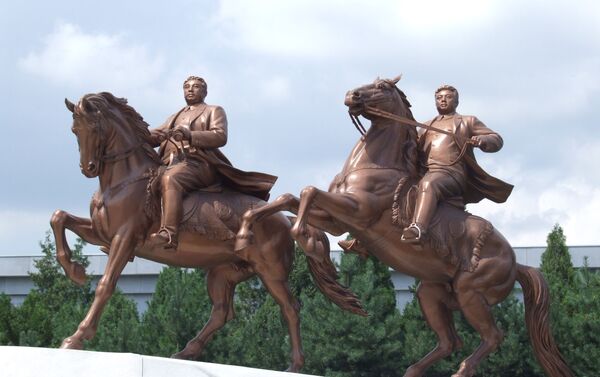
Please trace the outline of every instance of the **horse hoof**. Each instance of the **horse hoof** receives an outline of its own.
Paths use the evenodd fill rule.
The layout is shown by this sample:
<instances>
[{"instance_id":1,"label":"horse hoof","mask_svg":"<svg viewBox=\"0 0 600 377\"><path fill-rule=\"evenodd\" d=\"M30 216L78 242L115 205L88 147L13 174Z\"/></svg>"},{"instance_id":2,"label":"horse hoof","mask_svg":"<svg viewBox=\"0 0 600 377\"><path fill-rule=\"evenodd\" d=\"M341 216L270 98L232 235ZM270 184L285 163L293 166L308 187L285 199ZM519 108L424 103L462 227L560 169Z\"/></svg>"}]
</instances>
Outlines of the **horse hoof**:
<instances>
[{"instance_id":1,"label":"horse hoof","mask_svg":"<svg viewBox=\"0 0 600 377\"><path fill-rule=\"evenodd\" d=\"M306 227L307 226L299 226L299 222L297 222L291 227L290 232L293 238L296 239L303 237L308 237L308 233Z\"/></svg>"},{"instance_id":2,"label":"horse hoof","mask_svg":"<svg viewBox=\"0 0 600 377\"><path fill-rule=\"evenodd\" d=\"M83 286L86 282L86 278L85 269L83 266L78 263L72 263L69 272L68 276L73 282L79 286Z\"/></svg>"},{"instance_id":3,"label":"horse hoof","mask_svg":"<svg viewBox=\"0 0 600 377\"><path fill-rule=\"evenodd\" d=\"M61 344L60 349L67 349L82 350L83 348L83 343L79 340L75 339L72 337L67 337L69 338L65 338Z\"/></svg>"},{"instance_id":4,"label":"horse hoof","mask_svg":"<svg viewBox=\"0 0 600 377\"><path fill-rule=\"evenodd\" d=\"M419 377L423 376L423 375L422 371L418 371L414 366L410 366L406 371L403 377Z\"/></svg>"},{"instance_id":5,"label":"horse hoof","mask_svg":"<svg viewBox=\"0 0 600 377\"><path fill-rule=\"evenodd\" d=\"M460 367L457 373L453 374L452 377L472 377L476 374L474 368L467 367L463 362Z\"/></svg>"},{"instance_id":6,"label":"horse hoof","mask_svg":"<svg viewBox=\"0 0 600 377\"><path fill-rule=\"evenodd\" d=\"M181 351L174 354L169 357L173 359L188 360L193 360L195 359L194 355L188 352L187 353L185 349Z\"/></svg>"},{"instance_id":7,"label":"horse hoof","mask_svg":"<svg viewBox=\"0 0 600 377\"><path fill-rule=\"evenodd\" d=\"M300 371L302 368L303 367L299 366L290 365L285 371L285 372L292 373L300 373Z\"/></svg>"}]
</instances>

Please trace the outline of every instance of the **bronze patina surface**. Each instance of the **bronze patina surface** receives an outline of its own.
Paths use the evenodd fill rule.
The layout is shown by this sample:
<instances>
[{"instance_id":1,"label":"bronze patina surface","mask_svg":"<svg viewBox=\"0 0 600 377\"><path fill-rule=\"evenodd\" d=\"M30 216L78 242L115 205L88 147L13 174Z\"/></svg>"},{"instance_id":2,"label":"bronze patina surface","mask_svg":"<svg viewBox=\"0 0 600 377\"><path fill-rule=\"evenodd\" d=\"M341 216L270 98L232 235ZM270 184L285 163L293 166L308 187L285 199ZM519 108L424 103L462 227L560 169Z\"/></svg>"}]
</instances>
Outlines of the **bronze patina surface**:
<instances>
[{"instance_id":1,"label":"bronze patina surface","mask_svg":"<svg viewBox=\"0 0 600 377\"><path fill-rule=\"evenodd\" d=\"M508 296L517 280L523 288L526 323L535 355L549 377L572 376L552 336L548 319L549 293L547 283L537 269L516 263L514 251L504 237L486 220L464 211L464 204L488 198L497 202L505 202L513 187L486 174L475 161L473 148L477 147L486 152L496 152L502 145L502 138L475 117L456 114L459 92L447 85L436 92L436 102L440 116L423 125L415 121L405 94L397 86L397 78L392 80L378 79L371 83L349 91L344 98L351 117L362 135L327 192L311 186L304 189L299 198L286 193L268 205L248 211L244 216L235 249L244 250L253 246L254 224L274 213L284 210L296 213L298 217L291 231L308 253L323 249L322 240L310 236L312 226L335 235L350 232L356 240L340 243L345 250L372 255L396 270L420 279L417 297L428 324L438 337L438 343L432 351L406 370L404 377L421 377L431 365L461 348L463 344L453 324L453 311L460 311L480 336L481 342L478 348L462 362L454 377L471 377L482 360L499 346L504 335L497 326L491 308ZM359 115L371 121L371 127L367 131L358 120Z\"/></svg>"},{"instance_id":2,"label":"bronze patina surface","mask_svg":"<svg viewBox=\"0 0 600 377\"><path fill-rule=\"evenodd\" d=\"M67 228L89 243L100 246L109 255L106 269L96 288L94 300L87 314L74 333L62 342L62 348L82 349L84 342L95 335L102 311L115 289L117 281L126 264L136 256L178 267L206 269L208 293L213 306L210 318L200 332L174 358L197 359L215 332L234 317L233 296L236 285L256 274L278 304L288 326L291 348L290 371L299 371L304 363L300 334L299 305L289 290L288 279L294 256L294 241L290 235L291 221L281 213L273 213L255 222L253 244L240 252L234 252L235 236L239 229L242 216L247 210L263 207L275 177L266 174L242 172L234 168L218 149L226 140L226 118L222 108L205 104L206 86L201 78L191 77L184 84L184 93L188 105L172 117L161 127L150 132L142 117L123 99L106 92L84 95L76 105L66 100L67 107L73 114L73 131L79 144L81 172L88 178L98 177L99 185L90 205L90 218L80 218L58 209L50 220L56 243L57 257L67 276L77 284L85 283L85 268L71 260L71 252L65 234ZM355 295L336 281L336 270L328 256L329 248L325 233L309 226L310 237L299 237L305 245L309 240L319 240L320 247L311 247L307 262L316 283L326 296L341 307L352 312L366 315ZM160 156L153 148L160 144Z\"/></svg>"}]
</instances>

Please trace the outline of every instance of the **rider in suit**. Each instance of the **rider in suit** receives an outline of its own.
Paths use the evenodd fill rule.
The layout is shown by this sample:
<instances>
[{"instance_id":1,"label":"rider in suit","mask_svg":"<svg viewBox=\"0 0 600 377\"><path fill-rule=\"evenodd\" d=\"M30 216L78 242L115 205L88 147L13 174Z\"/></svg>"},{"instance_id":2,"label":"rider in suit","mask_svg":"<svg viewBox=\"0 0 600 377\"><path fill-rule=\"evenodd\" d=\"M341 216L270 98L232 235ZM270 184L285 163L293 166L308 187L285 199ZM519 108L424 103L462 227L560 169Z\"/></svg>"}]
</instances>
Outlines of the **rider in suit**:
<instances>
[{"instance_id":1,"label":"rider in suit","mask_svg":"<svg viewBox=\"0 0 600 377\"><path fill-rule=\"evenodd\" d=\"M219 149L227 143L227 120L225 112L220 106L209 105L204 102L207 92L207 84L203 78L192 76L185 80L183 87L186 106L168 118L163 125L150 131L155 147L160 146L159 153L163 162L167 167L161 178L162 208L161 228L150 236L151 242L169 248L176 248L179 222L181 221L183 196L192 191L219 192L225 186L244 193L252 195L264 200L268 200L269 192L277 177L262 173L246 172L236 169Z\"/></svg>"},{"instance_id":2,"label":"rider in suit","mask_svg":"<svg viewBox=\"0 0 600 377\"><path fill-rule=\"evenodd\" d=\"M500 135L487 127L474 116L461 115L455 112L459 102L457 90L453 86L445 85L436 90L435 95L436 105L439 115L424 124L449 132L450 134L441 133L431 129L420 129L419 134L419 150L421 165L426 171L419 184L416 204L412 224L403 230L403 240L410 242L418 242L426 231L440 201L449 201L463 208L465 204L478 202L484 198L500 203L506 201L512 190L513 186L489 175L476 163L472 147L477 147L486 152L496 152L504 145ZM461 151L468 142L466 153L461 157Z\"/></svg>"}]
</instances>

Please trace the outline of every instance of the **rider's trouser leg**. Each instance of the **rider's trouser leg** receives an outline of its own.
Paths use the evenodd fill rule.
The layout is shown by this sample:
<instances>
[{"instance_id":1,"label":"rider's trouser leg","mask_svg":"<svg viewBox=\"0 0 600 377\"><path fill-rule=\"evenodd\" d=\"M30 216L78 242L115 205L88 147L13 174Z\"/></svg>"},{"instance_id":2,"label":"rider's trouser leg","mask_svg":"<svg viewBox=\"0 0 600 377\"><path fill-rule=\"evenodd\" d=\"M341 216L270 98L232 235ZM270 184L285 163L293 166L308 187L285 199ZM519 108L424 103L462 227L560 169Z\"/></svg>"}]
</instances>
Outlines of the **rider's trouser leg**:
<instances>
[{"instance_id":1,"label":"rider's trouser leg","mask_svg":"<svg viewBox=\"0 0 600 377\"><path fill-rule=\"evenodd\" d=\"M182 201L183 193L175 189L169 189L163 192L163 211L161 225L161 230L166 230L169 237L168 244L177 245L178 229L182 214Z\"/></svg>"},{"instance_id":2,"label":"rider's trouser leg","mask_svg":"<svg viewBox=\"0 0 600 377\"><path fill-rule=\"evenodd\" d=\"M175 248L177 245L178 229L182 216L183 210L182 206L183 196L192 191L199 189L205 189L218 183L215 169L205 162L190 157L185 160L181 161L169 166L166 170L161 179L162 205L161 227L159 231L151 235L151 240L157 244L161 244L168 248Z\"/></svg>"},{"instance_id":3,"label":"rider's trouser leg","mask_svg":"<svg viewBox=\"0 0 600 377\"><path fill-rule=\"evenodd\" d=\"M422 233L426 232L435 213L439 202L448 198L462 195L463 189L459 178L458 180L447 173L441 172L427 172L419 184L415 210L412 223L415 224ZM413 236L418 236L418 233Z\"/></svg>"}]
</instances>

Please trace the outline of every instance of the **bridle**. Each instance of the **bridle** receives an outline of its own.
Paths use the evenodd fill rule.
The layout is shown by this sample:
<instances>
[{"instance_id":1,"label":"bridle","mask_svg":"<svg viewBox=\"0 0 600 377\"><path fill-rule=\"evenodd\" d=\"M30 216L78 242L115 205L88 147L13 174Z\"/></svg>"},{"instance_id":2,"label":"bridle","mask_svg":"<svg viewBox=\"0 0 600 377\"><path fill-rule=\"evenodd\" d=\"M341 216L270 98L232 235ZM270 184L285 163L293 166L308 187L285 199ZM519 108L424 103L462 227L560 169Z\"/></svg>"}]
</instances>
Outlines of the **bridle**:
<instances>
[{"instance_id":1,"label":"bridle","mask_svg":"<svg viewBox=\"0 0 600 377\"><path fill-rule=\"evenodd\" d=\"M104 129L98 118L99 112L97 112L93 117L92 127L97 130L99 139L98 146L96 149L96 158L100 164L107 162L115 162L120 161L132 155L135 151L143 146L144 142L139 142L123 150L108 154L103 152L106 148L106 139ZM138 176L132 177L121 182L115 186L110 187L104 190L102 198L99 204L102 205L104 198L109 192L113 195L127 186L140 181L147 180L152 180L157 174L157 170L150 168L149 170Z\"/></svg>"},{"instance_id":2,"label":"bridle","mask_svg":"<svg viewBox=\"0 0 600 377\"><path fill-rule=\"evenodd\" d=\"M405 126L411 126L414 128L418 127L451 136L451 137L455 138L455 134L449 131L421 123L403 116L391 113L366 104L364 106L364 112L370 115L373 115L395 121ZM441 166L451 166L456 164L464 157L469 146L475 145L473 140L469 139L462 145L459 156L452 162L448 164L437 163ZM359 120L358 115L354 115L349 111L350 117L354 125L361 134L363 138L366 133L366 130ZM378 103L384 101L376 101Z\"/></svg>"},{"instance_id":3,"label":"bridle","mask_svg":"<svg viewBox=\"0 0 600 377\"><path fill-rule=\"evenodd\" d=\"M139 142L123 150L117 152L109 153L104 153L106 146L106 138L104 134L104 128L99 122L97 114L102 114L98 112L94 115L93 122L93 127L98 130L98 134L99 144L96 150L96 158L100 163L109 162L115 162L123 160L131 155L145 143Z\"/></svg>"}]
</instances>

